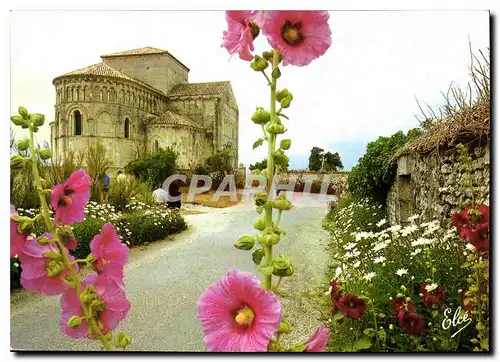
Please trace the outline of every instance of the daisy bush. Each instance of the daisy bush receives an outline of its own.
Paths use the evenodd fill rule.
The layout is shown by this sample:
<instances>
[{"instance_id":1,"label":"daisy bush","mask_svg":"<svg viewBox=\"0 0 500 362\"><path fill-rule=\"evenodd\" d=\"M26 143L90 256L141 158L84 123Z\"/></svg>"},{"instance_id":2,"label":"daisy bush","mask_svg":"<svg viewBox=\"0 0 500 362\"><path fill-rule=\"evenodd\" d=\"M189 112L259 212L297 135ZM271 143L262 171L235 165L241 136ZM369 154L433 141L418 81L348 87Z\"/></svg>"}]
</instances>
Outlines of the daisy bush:
<instances>
[{"instance_id":1,"label":"daisy bush","mask_svg":"<svg viewBox=\"0 0 500 362\"><path fill-rule=\"evenodd\" d=\"M362 350L403 352L426 351L467 351L488 349L487 314L488 289L487 254L489 242L489 208L485 205L468 207L452 216L453 224L443 225L437 220L423 221L418 214L409 217L403 225L389 225L384 214L384 208L375 201L348 196L337 204L332 204L323 224L332 235L331 252L333 261L328 276L330 283L329 288L325 293L328 299L329 310L325 311L332 334L329 349L333 351L353 351ZM461 319L464 324L456 325Z\"/></svg>"},{"instance_id":2,"label":"daisy bush","mask_svg":"<svg viewBox=\"0 0 500 362\"><path fill-rule=\"evenodd\" d=\"M78 258L85 258L90 252L90 244L95 235L99 233L106 223L112 223L115 227L116 232L120 239L129 247L164 239L168 235L182 231L187 227L185 221L178 209L169 209L153 205L147 204L132 197L131 201L124 206L124 212L120 211L114 206L110 204L103 204L93 201L88 202L84 208L84 221L72 224L71 230L79 242L73 253ZM16 252L11 259L11 288L15 289L21 286L19 282L22 265ZM40 212L36 209L26 209L18 208L17 213L22 216L33 217ZM44 226L42 222L34 222L34 233L42 233Z\"/></svg>"},{"instance_id":3,"label":"daisy bush","mask_svg":"<svg viewBox=\"0 0 500 362\"><path fill-rule=\"evenodd\" d=\"M323 352L329 337L329 330L323 325L308 339L289 346L281 345L280 336L291 332L291 326L282 316L282 306L277 296L279 287L283 279L294 275L293 261L286 255L273 253L273 249L286 236L286 231L280 227L280 220L284 213L294 207L292 202L283 196L277 196L273 190L274 176L283 170L290 161L285 151L291 147L291 139L277 139L287 131L284 122L289 119L285 113L293 101L293 94L289 89L278 89L278 80L288 65L297 66L306 66L326 52L331 44L331 33L328 23L329 13L325 11L226 11L227 30L223 32L223 46L232 55L238 54L241 60L250 62L249 67L264 80L270 94L269 108L258 105L250 120L262 129L262 137L255 141L253 149L266 144L268 151L265 168L258 173L266 182L267 188L255 196L255 206L258 214L253 226L256 231L242 236L233 244L237 249L249 251L253 249L252 258L262 275L262 282L248 272L233 270L208 287L198 300L198 317L203 326L205 346L209 352L264 352L268 351L311 352ZM262 33L267 39L271 48L256 55L253 41Z\"/></svg>"}]
</instances>

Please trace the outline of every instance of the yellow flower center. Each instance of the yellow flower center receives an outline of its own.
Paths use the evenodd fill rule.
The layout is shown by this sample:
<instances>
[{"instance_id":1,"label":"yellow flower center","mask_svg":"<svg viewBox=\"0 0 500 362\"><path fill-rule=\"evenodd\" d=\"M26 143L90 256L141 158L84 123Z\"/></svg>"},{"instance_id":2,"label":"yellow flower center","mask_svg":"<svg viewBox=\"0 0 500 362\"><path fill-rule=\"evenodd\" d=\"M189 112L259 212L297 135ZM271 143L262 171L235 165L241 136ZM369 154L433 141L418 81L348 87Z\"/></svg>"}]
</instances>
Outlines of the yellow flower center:
<instances>
[{"instance_id":1,"label":"yellow flower center","mask_svg":"<svg viewBox=\"0 0 500 362\"><path fill-rule=\"evenodd\" d=\"M282 28L282 38L290 45L295 46L299 44L304 40L304 36L302 35L300 31L302 27L301 23L292 24L290 21L286 21Z\"/></svg>"},{"instance_id":2,"label":"yellow flower center","mask_svg":"<svg viewBox=\"0 0 500 362\"><path fill-rule=\"evenodd\" d=\"M235 317L235 320L238 325L248 327L251 325L254 319L255 315L251 308L247 306L243 307L245 308L240 309Z\"/></svg>"}]
</instances>

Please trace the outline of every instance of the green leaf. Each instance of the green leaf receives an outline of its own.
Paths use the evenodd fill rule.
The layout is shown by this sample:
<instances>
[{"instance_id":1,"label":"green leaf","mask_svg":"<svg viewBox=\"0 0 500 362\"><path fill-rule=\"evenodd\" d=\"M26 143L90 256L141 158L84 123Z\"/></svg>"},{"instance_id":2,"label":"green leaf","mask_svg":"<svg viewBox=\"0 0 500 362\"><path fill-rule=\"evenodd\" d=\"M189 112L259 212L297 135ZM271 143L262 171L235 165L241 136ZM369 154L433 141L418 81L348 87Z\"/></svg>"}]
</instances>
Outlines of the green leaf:
<instances>
[{"instance_id":1,"label":"green leaf","mask_svg":"<svg viewBox=\"0 0 500 362\"><path fill-rule=\"evenodd\" d=\"M367 337L363 337L354 342L354 344L353 349L357 351L359 350L371 348L371 339Z\"/></svg>"},{"instance_id":2,"label":"green leaf","mask_svg":"<svg viewBox=\"0 0 500 362\"><path fill-rule=\"evenodd\" d=\"M387 335L386 334L385 330L382 329L377 332L377 333L380 339L381 340L385 343Z\"/></svg>"},{"instance_id":3,"label":"green leaf","mask_svg":"<svg viewBox=\"0 0 500 362\"><path fill-rule=\"evenodd\" d=\"M254 149L255 149L263 144L264 140L261 138L259 138L255 143L254 141L253 148Z\"/></svg>"},{"instance_id":4,"label":"green leaf","mask_svg":"<svg viewBox=\"0 0 500 362\"><path fill-rule=\"evenodd\" d=\"M343 314L339 312L338 312L334 315L333 319L336 321L341 319L344 318Z\"/></svg>"},{"instance_id":5,"label":"green leaf","mask_svg":"<svg viewBox=\"0 0 500 362\"><path fill-rule=\"evenodd\" d=\"M363 331L364 334L370 337L374 337L376 332L375 331L373 328L368 328Z\"/></svg>"}]
</instances>

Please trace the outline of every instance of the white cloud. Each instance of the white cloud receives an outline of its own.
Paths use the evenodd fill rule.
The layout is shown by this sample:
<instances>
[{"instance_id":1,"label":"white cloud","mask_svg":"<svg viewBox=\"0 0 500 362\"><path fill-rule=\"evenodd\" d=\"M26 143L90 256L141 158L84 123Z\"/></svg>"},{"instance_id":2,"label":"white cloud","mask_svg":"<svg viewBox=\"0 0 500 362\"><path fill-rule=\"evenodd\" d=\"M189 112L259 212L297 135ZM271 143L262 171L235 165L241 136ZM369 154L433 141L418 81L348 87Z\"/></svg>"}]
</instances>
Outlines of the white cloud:
<instances>
[{"instance_id":1,"label":"white cloud","mask_svg":"<svg viewBox=\"0 0 500 362\"><path fill-rule=\"evenodd\" d=\"M361 156L364 149L359 140L371 141L380 135L389 135L400 129L406 130L419 125L413 115L419 112L414 96L433 105L442 103L441 91L446 91L451 81L464 85L468 82L469 37L474 48L485 50L489 45L489 14L485 11L439 11L433 12L332 12L330 22L332 33L332 46L324 56L304 68L284 67L278 87L286 87L294 93L294 101L287 113L290 117L287 136L292 138L291 156L306 160L312 146L318 146L328 149L328 145L353 143ZM252 144L260 135L261 129L248 120L257 105L267 106L269 102L264 78L250 69L247 64L236 57L230 58L226 50L220 47L222 34L226 26L223 12L214 11L118 12L34 11L30 12L13 12L11 18L11 112L14 113L18 105L25 105L29 111L44 113L50 121L54 115L55 94L52 79L61 74L99 62L101 54L146 46L164 48L190 67L190 82L230 80L240 108L240 161L246 164L260 160L266 155L265 148L252 151ZM266 50L267 42L260 36L256 43L258 51ZM40 137L49 139L48 125L40 132Z\"/></svg>"}]
</instances>

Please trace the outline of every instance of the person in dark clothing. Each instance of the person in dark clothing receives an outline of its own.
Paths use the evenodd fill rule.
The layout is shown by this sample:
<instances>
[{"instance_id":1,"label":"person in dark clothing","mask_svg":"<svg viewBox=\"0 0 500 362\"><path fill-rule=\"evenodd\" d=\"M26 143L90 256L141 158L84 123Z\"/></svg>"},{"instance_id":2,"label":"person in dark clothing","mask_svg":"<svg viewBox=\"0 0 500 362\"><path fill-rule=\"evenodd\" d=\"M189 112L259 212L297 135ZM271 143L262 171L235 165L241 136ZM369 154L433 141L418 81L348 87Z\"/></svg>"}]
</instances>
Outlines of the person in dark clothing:
<instances>
[{"instance_id":1,"label":"person in dark clothing","mask_svg":"<svg viewBox=\"0 0 500 362\"><path fill-rule=\"evenodd\" d=\"M172 196L172 198L181 196L180 185L180 180L175 180L169 184L169 200ZM170 208L181 208L181 201L169 201L171 200L167 201L167 207Z\"/></svg>"}]
</instances>

